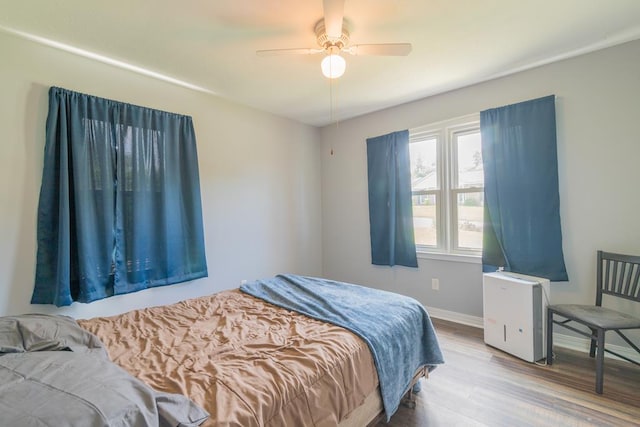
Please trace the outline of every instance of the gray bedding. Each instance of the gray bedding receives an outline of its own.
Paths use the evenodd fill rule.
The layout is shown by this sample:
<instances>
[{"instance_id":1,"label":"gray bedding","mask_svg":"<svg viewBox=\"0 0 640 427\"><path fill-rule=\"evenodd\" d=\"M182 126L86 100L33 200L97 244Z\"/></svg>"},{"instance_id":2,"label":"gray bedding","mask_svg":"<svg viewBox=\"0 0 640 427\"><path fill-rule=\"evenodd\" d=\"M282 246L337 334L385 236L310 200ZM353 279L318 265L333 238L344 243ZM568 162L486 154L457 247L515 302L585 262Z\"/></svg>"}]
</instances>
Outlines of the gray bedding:
<instances>
[{"instance_id":1,"label":"gray bedding","mask_svg":"<svg viewBox=\"0 0 640 427\"><path fill-rule=\"evenodd\" d=\"M208 414L185 396L181 395L157 392L110 361L98 338L79 327L73 319L62 316L34 315L0 317L0 412L3 425L15 427L114 426L198 426L207 419Z\"/></svg>"}]
</instances>

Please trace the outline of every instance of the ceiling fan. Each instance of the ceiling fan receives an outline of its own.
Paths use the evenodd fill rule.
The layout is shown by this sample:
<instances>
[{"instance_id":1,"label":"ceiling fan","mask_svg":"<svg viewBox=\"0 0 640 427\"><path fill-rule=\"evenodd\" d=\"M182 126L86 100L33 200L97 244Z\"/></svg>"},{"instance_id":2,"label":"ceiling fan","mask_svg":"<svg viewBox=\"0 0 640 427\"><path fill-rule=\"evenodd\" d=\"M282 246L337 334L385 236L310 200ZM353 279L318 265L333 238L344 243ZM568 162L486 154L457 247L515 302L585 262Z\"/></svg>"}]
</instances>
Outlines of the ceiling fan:
<instances>
[{"instance_id":1,"label":"ceiling fan","mask_svg":"<svg viewBox=\"0 0 640 427\"><path fill-rule=\"evenodd\" d=\"M296 54L308 55L322 53L327 54L321 63L321 68L324 75L329 78L338 78L344 74L346 67L346 62L340 54L344 52L353 55L403 56L408 55L411 51L412 47L410 43L395 43L350 45L350 34L344 19L344 0L323 0L324 18L317 22L314 29L320 48L304 48L282 49L259 50L255 53L261 56Z\"/></svg>"}]
</instances>

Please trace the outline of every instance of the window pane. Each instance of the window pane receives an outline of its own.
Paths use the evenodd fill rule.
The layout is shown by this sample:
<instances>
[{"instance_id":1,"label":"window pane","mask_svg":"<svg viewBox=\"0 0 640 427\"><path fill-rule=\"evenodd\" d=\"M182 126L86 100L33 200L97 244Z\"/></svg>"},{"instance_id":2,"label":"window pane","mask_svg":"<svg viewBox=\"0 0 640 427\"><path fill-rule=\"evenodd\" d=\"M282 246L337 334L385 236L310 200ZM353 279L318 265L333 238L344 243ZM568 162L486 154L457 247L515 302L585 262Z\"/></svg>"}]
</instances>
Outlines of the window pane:
<instances>
[{"instance_id":1,"label":"window pane","mask_svg":"<svg viewBox=\"0 0 640 427\"><path fill-rule=\"evenodd\" d=\"M429 139L413 142L409 145L410 151L410 163L412 183L412 191L431 190L438 189L437 153L437 138L431 138Z\"/></svg>"},{"instance_id":2,"label":"window pane","mask_svg":"<svg viewBox=\"0 0 640 427\"><path fill-rule=\"evenodd\" d=\"M479 130L478 132L459 134L455 136L457 153L457 188L483 187L483 170L481 144L481 136Z\"/></svg>"},{"instance_id":3,"label":"window pane","mask_svg":"<svg viewBox=\"0 0 640 427\"><path fill-rule=\"evenodd\" d=\"M482 249L483 208L484 200L484 196L483 192L474 192L470 193L459 193L457 197L458 227L458 238L457 247L465 249L473 249L478 250Z\"/></svg>"},{"instance_id":4,"label":"window pane","mask_svg":"<svg viewBox=\"0 0 640 427\"><path fill-rule=\"evenodd\" d=\"M437 222L436 195L431 194L429 195L413 195L413 214L415 241L416 245L437 246Z\"/></svg>"}]
</instances>

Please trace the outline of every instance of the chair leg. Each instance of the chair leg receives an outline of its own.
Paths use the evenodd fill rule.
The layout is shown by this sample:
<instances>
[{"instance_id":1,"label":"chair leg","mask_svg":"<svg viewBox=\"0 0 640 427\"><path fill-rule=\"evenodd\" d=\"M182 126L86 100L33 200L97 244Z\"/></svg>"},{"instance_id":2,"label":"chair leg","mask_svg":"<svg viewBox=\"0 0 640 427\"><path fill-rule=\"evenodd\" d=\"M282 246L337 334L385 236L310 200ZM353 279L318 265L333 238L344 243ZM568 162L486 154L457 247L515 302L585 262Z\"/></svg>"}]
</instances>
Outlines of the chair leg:
<instances>
[{"instance_id":1,"label":"chair leg","mask_svg":"<svg viewBox=\"0 0 640 427\"><path fill-rule=\"evenodd\" d=\"M553 312L547 308L546 331L546 361L547 365L552 365L553 361L553 349L552 351L553 345Z\"/></svg>"},{"instance_id":2,"label":"chair leg","mask_svg":"<svg viewBox=\"0 0 640 427\"><path fill-rule=\"evenodd\" d=\"M603 372L604 356L605 330L601 329L597 329L597 341L596 364L596 394L603 394Z\"/></svg>"},{"instance_id":3,"label":"chair leg","mask_svg":"<svg viewBox=\"0 0 640 427\"><path fill-rule=\"evenodd\" d=\"M590 341L590 350L589 355L592 359L595 355L596 345L596 340L595 335L597 334L597 330L595 329L591 329L592 337Z\"/></svg>"}]
</instances>

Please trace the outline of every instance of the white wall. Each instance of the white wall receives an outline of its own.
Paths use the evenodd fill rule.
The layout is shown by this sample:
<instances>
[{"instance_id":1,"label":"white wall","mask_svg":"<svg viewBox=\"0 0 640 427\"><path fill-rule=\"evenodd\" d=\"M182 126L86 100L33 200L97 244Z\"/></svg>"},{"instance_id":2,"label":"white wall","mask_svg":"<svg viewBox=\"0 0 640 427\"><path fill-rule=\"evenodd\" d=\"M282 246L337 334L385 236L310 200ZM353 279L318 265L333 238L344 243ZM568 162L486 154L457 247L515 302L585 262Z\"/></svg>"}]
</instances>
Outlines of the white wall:
<instances>
[{"instance_id":1,"label":"white wall","mask_svg":"<svg viewBox=\"0 0 640 427\"><path fill-rule=\"evenodd\" d=\"M268 277L281 272L321 275L321 198L320 135L317 129L228 102L220 98L184 88L41 45L0 32L0 94L0 186L0 315L50 311L81 317L116 314L133 308L167 303L238 286L241 280ZM188 283L153 289L88 304L75 304L66 309L30 304L35 269L37 205L41 176L49 86L57 86L94 95L192 116L197 136L206 246L209 277Z\"/></svg>"},{"instance_id":2,"label":"white wall","mask_svg":"<svg viewBox=\"0 0 640 427\"><path fill-rule=\"evenodd\" d=\"M368 214L366 138L461 116L487 109L552 94L556 94L560 199L564 254L570 281L552 284L551 302L594 303L595 254L598 249L640 255L640 194L640 132L638 126L640 115L640 40L615 47L501 78L346 121L322 129L323 255L323 272L326 277L369 285L410 295L428 306L476 317L482 317L481 268L479 264L419 259L419 269L371 266ZM431 291L431 278L440 278L440 291Z\"/></svg>"}]
</instances>

